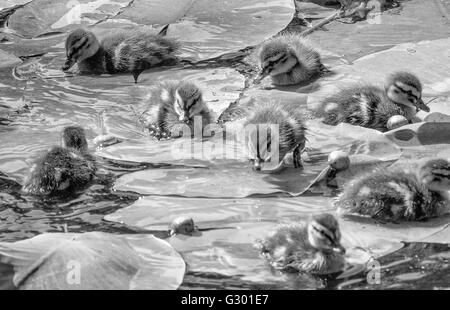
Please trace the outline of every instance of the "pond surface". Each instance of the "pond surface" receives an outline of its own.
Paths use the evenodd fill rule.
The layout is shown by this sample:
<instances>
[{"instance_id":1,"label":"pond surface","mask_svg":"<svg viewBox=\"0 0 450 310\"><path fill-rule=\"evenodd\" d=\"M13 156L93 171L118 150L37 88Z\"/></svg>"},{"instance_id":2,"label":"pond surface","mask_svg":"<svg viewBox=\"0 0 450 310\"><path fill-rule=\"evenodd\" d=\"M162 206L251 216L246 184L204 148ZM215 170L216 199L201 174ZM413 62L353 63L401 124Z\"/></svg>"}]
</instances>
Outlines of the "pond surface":
<instances>
[{"instance_id":1,"label":"pond surface","mask_svg":"<svg viewBox=\"0 0 450 310\"><path fill-rule=\"evenodd\" d=\"M138 115L150 99L149 87L158 81L166 79L186 79L196 82L204 91L205 100L220 123L230 120L230 129L236 124L231 108L271 100L286 104L296 104L305 111L339 82L364 79L381 84L386 71L408 67L423 79L425 99L433 99L432 112L449 115L450 73L450 22L441 11L446 6L424 4L419 0L401 1L384 11L378 24L370 20L349 24L334 21L310 36L322 50L324 63L335 72L309 88L272 89L267 80L259 87L248 85L255 68L251 52L259 43L283 30L302 31L292 0L240 1L194 1L190 7L182 1L156 1L150 6L143 0L80 1L82 9L75 10L72 1L0 1L1 26L0 39L0 242L16 242L44 233L61 232L80 233L96 231L114 234L139 234L151 232L165 240L184 257L188 270L180 289L217 288L254 289L351 288L449 288L450 218L444 218L414 225L384 225L379 223L342 220L344 243L350 250L349 258L355 264L337 278L315 278L303 275L286 275L273 271L258 254L252 243L280 223L295 220L306 220L311 214L334 211L330 201L334 193L321 186L311 184L325 167L328 153L340 149L350 152L354 168L337 177L340 185L358 173L413 158L439 155L450 157L447 138L436 142L416 128L410 130L421 135L416 139L399 142L395 133L384 135L373 131L345 125L333 128L308 118L309 135L303 170L288 168L273 174L254 174L243 154L243 144L236 140L220 149L209 149L217 137L199 143L202 152L208 146L208 154L186 153L182 158L173 156L174 141L157 141L148 135L138 120ZM182 64L143 72L137 86L130 75L82 76L59 71L65 57L64 42L67 32L81 25L91 28L100 35L108 31L146 25L154 31L170 22L169 34L180 39L183 46L181 57L187 61ZM83 126L86 130L92 152L97 155L101 169L98 180L81 195L73 199L44 201L20 194L20 187L34 161L51 147L59 144L62 127L75 124ZM191 215L202 230L199 236L167 237L167 227L175 217ZM334 7L298 5L305 19L314 23L333 11ZM378 259L382 267L382 284L368 285L366 279L368 258ZM107 147L97 147L92 141L99 135L115 136L121 143ZM230 152L233 156L223 156L223 150ZM179 8L169 12L167 6Z\"/></svg>"}]
</instances>

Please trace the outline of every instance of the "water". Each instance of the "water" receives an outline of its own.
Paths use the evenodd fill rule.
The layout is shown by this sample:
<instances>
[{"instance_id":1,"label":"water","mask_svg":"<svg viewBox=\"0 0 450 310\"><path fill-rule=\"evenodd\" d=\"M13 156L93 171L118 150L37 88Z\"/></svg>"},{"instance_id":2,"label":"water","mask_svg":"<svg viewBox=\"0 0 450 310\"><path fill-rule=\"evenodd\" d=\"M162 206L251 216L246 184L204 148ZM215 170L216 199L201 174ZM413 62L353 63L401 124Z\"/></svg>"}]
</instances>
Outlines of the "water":
<instances>
[{"instance_id":1,"label":"water","mask_svg":"<svg viewBox=\"0 0 450 310\"><path fill-rule=\"evenodd\" d=\"M275 2L260 4L256 2L242 7L237 6L238 18L226 18L227 8L217 9L223 20L217 26L200 7L192 10L199 13L173 26L174 35L183 36L183 31L189 31L183 55L192 62L222 55L194 66L185 65L151 70L141 75L139 84L135 85L130 75L82 76L62 73L59 69L64 61L64 36L56 33L75 26L60 18L55 19L45 31L55 31L51 36L29 39L14 35L14 29L4 28L9 41L0 44L0 48L19 56L35 55L44 52L44 56L28 57L19 65L0 69L0 172L0 241L15 242L47 232L67 232L75 233L99 231L115 234L139 234L151 232L157 236L167 238L167 226L175 216L191 215L202 230L201 236L192 237L178 236L167 239L175 249L181 252L189 267L181 289L204 288L268 289L333 288L448 288L448 246L417 242L441 231L448 222L447 218L422 225L386 226L371 222L343 221L344 245L355 248L348 255L355 263L339 277L318 278L302 275L286 275L273 270L259 256L252 243L280 223L292 220L306 220L313 213L334 212L330 197L321 195L327 190L321 187L300 196L325 166L328 153L335 149L346 149L354 156L363 155L358 171L389 164L408 154L385 137L372 132L349 127L327 128L311 121L308 154L304 155L305 168L299 171L289 168L275 174L254 174L243 157L176 159L168 156L173 142L155 142L136 119L140 109L149 99L149 86L161 79L191 79L205 89L205 98L218 119L230 104L247 104L257 100L291 101L305 109L316 93L308 90L262 89L248 88L249 73L255 69L241 61L251 48L237 53L240 48L252 46L283 29L292 16L292 4L285 1L279 8ZM59 200L43 201L19 193L19 189L33 162L47 150L60 143L60 132L65 126L77 124L85 128L92 152L99 157L100 173L93 185L78 197ZM324 85L332 85L343 77L350 80L358 78L357 67L368 68L360 63L349 65L350 60L408 41L445 38L445 27L436 25L432 39L423 26L416 36L405 39L397 33L380 36L381 30L363 22L355 25L336 25L337 33L345 38L343 46L327 38L329 32L318 32L312 35L325 50L324 62L330 67L341 66L337 75L324 78ZM419 1L407 1L403 10L387 11L385 23L380 26L386 32L397 24L405 26L412 37L414 32L409 28L417 25L410 18L420 5ZM365 260L370 256L378 257L385 254L391 254L380 260L382 267L382 285L367 285ZM434 73L424 73L425 86L431 96L448 96L448 87L441 85L437 93L431 86L440 81L446 66L441 64ZM111 134L124 142L113 146L97 149L92 141L98 135ZM133 16L132 10L114 18L116 27L125 28L139 19L122 23L125 17ZM377 44L369 44L371 38L354 32L359 28L370 30ZM96 30L101 32L114 26L110 23L100 23ZM371 65L403 66L386 62L385 58ZM340 177L343 183L357 172L350 172ZM383 69L367 78L383 77ZM262 34L248 39L249 34L257 32L257 26ZM192 36L192 29L200 29L200 37ZM435 242L450 242L447 234ZM268 19L274 10L278 12L279 18ZM250 24L243 18L250 13L253 19ZM445 145L439 145L436 152L445 152ZM229 146L239 152L242 144ZM2 7L8 7L16 2L7 1ZM413 262L404 258L419 255ZM430 154L419 149L422 157ZM413 242L404 246L401 241Z\"/></svg>"}]
</instances>

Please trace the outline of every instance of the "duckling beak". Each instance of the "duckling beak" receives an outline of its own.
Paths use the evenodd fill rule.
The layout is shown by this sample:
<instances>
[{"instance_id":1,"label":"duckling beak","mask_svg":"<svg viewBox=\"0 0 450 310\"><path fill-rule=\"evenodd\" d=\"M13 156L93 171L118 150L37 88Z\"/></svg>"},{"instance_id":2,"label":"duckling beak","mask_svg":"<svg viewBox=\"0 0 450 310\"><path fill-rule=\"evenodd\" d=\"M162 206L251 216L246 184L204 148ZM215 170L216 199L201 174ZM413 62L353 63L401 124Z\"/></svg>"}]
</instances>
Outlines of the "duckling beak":
<instances>
[{"instance_id":1,"label":"duckling beak","mask_svg":"<svg viewBox=\"0 0 450 310\"><path fill-rule=\"evenodd\" d=\"M63 70L61 71L66 71L70 69L75 63L75 62L72 58L68 58L64 64L61 69Z\"/></svg>"},{"instance_id":2,"label":"duckling beak","mask_svg":"<svg viewBox=\"0 0 450 310\"><path fill-rule=\"evenodd\" d=\"M340 254L345 254L346 250L340 243L338 243L333 246L333 251Z\"/></svg>"},{"instance_id":3,"label":"duckling beak","mask_svg":"<svg viewBox=\"0 0 450 310\"><path fill-rule=\"evenodd\" d=\"M415 103L417 109L422 110L426 112L430 112L430 108L425 104L421 98L419 98L416 103L416 105Z\"/></svg>"},{"instance_id":4,"label":"duckling beak","mask_svg":"<svg viewBox=\"0 0 450 310\"><path fill-rule=\"evenodd\" d=\"M256 158L258 159L255 159L253 169L256 171L261 171L261 163L260 159Z\"/></svg>"},{"instance_id":5,"label":"duckling beak","mask_svg":"<svg viewBox=\"0 0 450 310\"><path fill-rule=\"evenodd\" d=\"M184 123L187 124L189 123L189 118L187 116L183 116L179 118L179 121Z\"/></svg>"}]
</instances>

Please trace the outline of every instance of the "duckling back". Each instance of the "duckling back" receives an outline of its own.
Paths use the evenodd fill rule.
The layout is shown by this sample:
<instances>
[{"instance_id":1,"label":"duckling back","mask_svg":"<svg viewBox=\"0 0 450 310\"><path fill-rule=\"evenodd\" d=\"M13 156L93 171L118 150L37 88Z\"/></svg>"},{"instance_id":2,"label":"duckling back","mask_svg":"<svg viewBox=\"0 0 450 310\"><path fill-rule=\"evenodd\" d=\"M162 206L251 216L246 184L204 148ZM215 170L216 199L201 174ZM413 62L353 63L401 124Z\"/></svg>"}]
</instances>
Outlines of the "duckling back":
<instances>
[{"instance_id":1,"label":"duckling back","mask_svg":"<svg viewBox=\"0 0 450 310\"><path fill-rule=\"evenodd\" d=\"M384 132L388 130L387 123L390 117L396 115L400 115L404 116L410 121L413 117L415 113L409 109L395 104L390 101L383 90L374 86L362 84L355 85L346 87L341 89L336 93L323 100L316 112L316 116L321 117L324 123L330 125L337 125L340 123L348 123L354 125L375 129Z\"/></svg>"},{"instance_id":2,"label":"duckling back","mask_svg":"<svg viewBox=\"0 0 450 310\"><path fill-rule=\"evenodd\" d=\"M141 72L152 67L156 66L175 59L175 54L179 46L176 41L160 35L148 33L141 31L127 33L122 41L112 38L107 39L102 42L103 47L108 55L107 59L111 61L106 63L106 68L109 73L122 72Z\"/></svg>"},{"instance_id":3,"label":"duckling back","mask_svg":"<svg viewBox=\"0 0 450 310\"><path fill-rule=\"evenodd\" d=\"M264 257L274 264L280 267L283 267L292 262L293 258L300 259L313 258L316 251L310 244L308 240L307 223L296 223L294 224L286 224L278 226L274 232L263 240L258 241L258 247Z\"/></svg>"},{"instance_id":4,"label":"duckling back","mask_svg":"<svg viewBox=\"0 0 450 310\"><path fill-rule=\"evenodd\" d=\"M357 178L345 186L343 191L335 200L334 205L338 208L338 212L342 214L357 214L385 221L413 221L422 220L431 217L436 216L437 211L437 207L434 202L432 193L423 186L414 174L410 174L403 171L392 170L388 171L383 169Z\"/></svg>"},{"instance_id":5,"label":"duckling back","mask_svg":"<svg viewBox=\"0 0 450 310\"><path fill-rule=\"evenodd\" d=\"M84 187L92 181L96 171L96 166L93 157L86 157L73 151L60 147L56 147L51 150L35 164L28 178L25 183L24 190L30 194L39 195L63 195L75 191Z\"/></svg>"},{"instance_id":6,"label":"duckling back","mask_svg":"<svg viewBox=\"0 0 450 310\"><path fill-rule=\"evenodd\" d=\"M264 43L260 49L260 61L263 62L281 53L286 53L296 59L296 63L287 70L281 73L270 74L274 85L293 85L302 83L307 84L319 76L325 68L321 62L321 58L319 53L309 40L302 37L296 34L283 34L275 37ZM283 67L284 63L274 64L275 69L278 67Z\"/></svg>"}]
</instances>

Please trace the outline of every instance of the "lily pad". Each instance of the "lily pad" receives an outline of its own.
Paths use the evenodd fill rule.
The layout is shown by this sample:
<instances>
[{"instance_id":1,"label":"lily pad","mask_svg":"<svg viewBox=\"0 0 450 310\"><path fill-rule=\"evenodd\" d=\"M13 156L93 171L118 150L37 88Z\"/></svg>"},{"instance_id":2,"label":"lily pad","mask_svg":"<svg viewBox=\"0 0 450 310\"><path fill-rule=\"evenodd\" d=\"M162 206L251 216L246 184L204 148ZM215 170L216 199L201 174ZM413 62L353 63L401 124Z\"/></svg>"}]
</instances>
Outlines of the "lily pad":
<instances>
[{"instance_id":1,"label":"lily pad","mask_svg":"<svg viewBox=\"0 0 450 310\"><path fill-rule=\"evenodd\" d=\"M168 35L179 38L183 46L183 57L189 57L199 60L216 57L226 53L238 51L247 47L255 45L276 34L287 26L292 19L295 12L293 0L252 0L244 2L238 0L224 1L199 0L187 2L176 0L150 2L143 0L136 0L120 14L114 18L118 22L125 21L125 27L129 20L135 24L143 25L162 24L170 24Z\"/></svg>"},{"instance_id":2,"label":"lily pad","mask_svg":"<svg viewBox=\"0 0 450 310\"><path fill-rule=\"evenodd\" d=\"M24 4L30 1L28 0L3 0L1 3L0 10L4 9L5 8L9 8L18 5Z\"/></svg>"},{"instance_id":3,"label":"lily pad","mask_svg":"<svg viewBox=\"0 0 450 310\"><path fill-rule=\"evenodd\" d=\"M402 242L428 242L432 237L439 235L443 237L436 241L446 243L450 242L450 234L448 234L448 228L450 221L450 217L443 217L438 219L434 219L424 222L416 222L396 224L390 223L381 223L371 219L353 216L341 220L340 225L344 239L350 244L355 247L361 247L371 254L372 257L377 258L387 254L402 247ZM441 234L447 233L445 237Z\"/></svg>"},{"instance_id":4,"label":"lily pad","mask_svg":"<svg viewBox=\"0 0 450 310\"><path fill-rule=\"evenodd\" d=\"M8 21L9 28L19 35L26 38L33 38L48 33L65 31L79 27L91 25L107 18L114 16L129 4L130 0L98 0L94 1L88 0L35 0L29 2L11 15Z\"/></svg>"},{"instance_id":5,"label":"lily pad","mask_svg":"<svg viewBox=\"0 0 450 310\"><path fill-rule=\"evenodd\" d=\"M237 199L205 199L150 196L146 196L136 201L133 205L117 211L104 217L105 220L117 222L132 226L144 228L148 230L159 230L166 231L173 220L180 216L184 216L193 218L197 226L201 229L205 229L227 227L233 222L235 227L237 223L247 221L271 221L283 218L291 218L306 217L313 212L323 212L330 211L331 207L328 203L324 203L323 198L319 197L285 198L281 197L277 198L269 198L259 199L255 198Z\"/></svg>"},{"instance_id":6,"label":"lily pad","mask_svg":"<svg viewBox=\"0 0 450 310\"><path fill-rule=\"evenodd\" d=\"M354 23L346 23L335 21L326 25L327 31L316 31L309 36L313 41L318 42L326 49L345 56L350 62L362 56L390 48L401 43L414 42L425 40L432 40L450 37L449 32L448 21L438 5L430 5L426 2L414 0L415 1L400 2L399 6L388 9L379 14L379 10L375 9L378 14L374 14L365 20ZM410 62L402 62L407 68L419 64ZM427 56L420 61L430 61L433 57ZM392 61L392 66L402 66L396 61ZM380 66L376 71L370 71L371 75L380 70ZM383 62L390 62L386 57ZM357 1L366 3L369 1ZM428 72L432 72L428 69L424 70ZM441 53L436 50L435 53ZM360 75L365 76L369 77L369 75Z\"/></svg>"},{"instance_id":7,"label":"lily pad","mask_svg":"<svg viewBox=\"0 0 450 310\"><path fill-rule=\"evenodd\" d=\"M215 137L203 144L199 141L192 141L188 139L169 140L157 143L153 141L135 143L131 142L119 144L103 150L98 155L105 156L109 158L133 161L177 165L201 165L210 169L183 168L155 169L128 174L117 180L115 186L117 190L138 192L143 194L176 195L191 197L245 197L255 194L262 194L285 193L296 194L304 191L321 170L326 166L325 162L329 152L338 149L346 150L351 154L364 154L369 156L364 159L370 162L375 158L384 161L396 160L400 155L400 150L386 139L381 133L368 129L363 129L354 134L354 126L343 124L337 127L328 126L312 121L307 125L312 135L308 138L311 146L308 153L305 157L303 170L291 169L269 175L256 173L252 171L245 155L245 149L239 139L226 144L224 148L214 147L223 142L221 137ZM231 173L234 183L228 182ZM248 184L248 178L252 178L252 183ZM191 153L191 145L195 151ZM331 135L333 140L327 139ZM181 177L184 182L179 182Z\"/></svg>"},{"instance_id":8,"label":"lily pad","mask_svg":"<svg viewBox=\"0 0 450 310\"><path fill-rule=\"evenodd\" d=\"M0 51L0 68L5 68L12 67L22 62L22 60L12 55L1 50Z\"/></svg>"},{"instance_id":9,"label":"lily pad","mask_svg":"<svg viewBox=\"0 0 450 310\"><path fill-rule=\"evenodd\" d=\"M415 289L419 287L422 289L448 289L449 285L450 277L448 260L450 256L450 245L446 244L423 243L421 242L417 243L407 243L402 249L378 259L377 262L381 265L379 283L368 283L368 274L364 273L361 278L360 276L348 280L337 286L342 289ZM367 272L374 274L375 268Z\"/></svg>"},{"instance_id":10,"label":"lily pad","mask_svg":"<svg viewBox=\"0 0 450 310\"><path fill-rule=\"evenodd\" d=\"M382 85L387 74L396 71L408 70L416 74L424 85L424 96L428 97L433 96L441 96L450 95L450 79L447 74L450 70L450 54L449 50L450 44L450 39L446 38L432 41L423 41L416 43L406 43L398 45L390 49L373 54L365 56L354 61L352 66L342 66L342 72L347 75L364 77L364 80L370 82ZM335 71L341 71L339 67Z\"/></svg>"},{"instance_id":11,"label":"lily pad","mask_svg":"<svg viewBox=\"0 0 450 310\"><path fill-rule=\"evenodd\" d=\"M147 144L146 152L139 153L138 149L142 149L142 143L135 146L135 152L129 144L125 145L122 154L143 154L142 158L137 156L126 159L130 161L139 161L152 163L181 164L200 164L208 167L208 169L200 169L192 167L175 167L146 170L124 175L116 181L114 188L121 191L130 191L148 195L174 195L186 197L200 197L223 198L228 197L241 198L259 194L264 195L282 193L297 195L307 189L316 176L327 166L326 161L329 152L336 150L346 150L350 155L359 154L369 155L369 159L377 158L386 161L391 161L399 158L401 154L400 149L380 133L370 129L360 129L356 132L353 126L345 124L336 127L324 125L315 121L307 123L310 133L307 146L308 150L304 157L304 169L284 169L283 171L270 174L255 173L247 162L243 139L232 140L222 148L210 146L223 144L222 137L215 136L210 140L203 144L199 141L193 142L189 139L176 139L162 143ZM111 154L116 154L121 145L112 146ZM102 156L107 155L103 151Z\"/></svg>"},{"instance_id":12,"label":"lily pad","mask_svg":"<svg viewBox=\"0 0 450 310\"><path fill-rule=\"evenodd\" d=\"M98 289L176 289L182 282L186 266L180 255L166 242L149 235L112 235L96 232L82 234L64 233L42 234L31 239L10 243L0 242L0 262L14 267L13 284L20 289L81 289L85 290ZM2 274L2 282L8 280L7 276Z\"/></svg>"}]
</instances>

